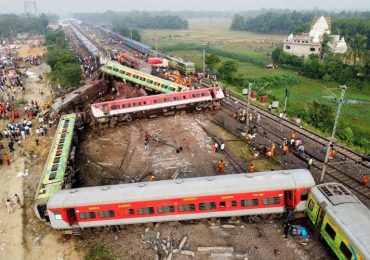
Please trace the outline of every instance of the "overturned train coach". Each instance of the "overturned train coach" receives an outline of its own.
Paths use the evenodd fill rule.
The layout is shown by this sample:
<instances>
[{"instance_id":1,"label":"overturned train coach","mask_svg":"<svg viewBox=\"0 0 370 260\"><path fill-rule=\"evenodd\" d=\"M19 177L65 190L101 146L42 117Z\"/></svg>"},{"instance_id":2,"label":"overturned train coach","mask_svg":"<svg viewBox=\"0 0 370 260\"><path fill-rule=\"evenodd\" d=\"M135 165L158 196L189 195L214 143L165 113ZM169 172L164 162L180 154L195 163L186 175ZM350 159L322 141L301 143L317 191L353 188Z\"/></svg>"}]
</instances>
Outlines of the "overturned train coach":
<instances>
[{"instance_id":1,"label":"overturned train coach","mask_svg":"<svg viewBox=\"0 0 370 260\"><path fill-rule=\"evenodd\" d=\"M157 115L157 114L170 115L179 110L190 109L194 108L198 111L208 108L215 109L219 108L220 102L225 97L221 88L213 88L201 89L175 93L147 96L127 99L117 100L107 102L97 103L91 105L92 114L97 121L102 123L110 121L127 122L131 121L134 118Z\"/></svg>"},{"instance_id":2,"label":"overturned train coach","mask_svg":"<svg viewBox=\"0 0 370 260\"><path fill-rule=\"evenodd\" d=\"M47 208L51 226L55 229L61 230L65 233L71 233L75 229L81 230L85 228L114 225L120 225L153 222L175 221L208 218L239 216L262 214L283 214L288 207L296 212L303 212L310 189L315 185L313 178L308 170L298 169L294 170L277 171L248 174L239 174L171 180L82 188L58 191L48 202Z\"/></svg>"}]
</instances>

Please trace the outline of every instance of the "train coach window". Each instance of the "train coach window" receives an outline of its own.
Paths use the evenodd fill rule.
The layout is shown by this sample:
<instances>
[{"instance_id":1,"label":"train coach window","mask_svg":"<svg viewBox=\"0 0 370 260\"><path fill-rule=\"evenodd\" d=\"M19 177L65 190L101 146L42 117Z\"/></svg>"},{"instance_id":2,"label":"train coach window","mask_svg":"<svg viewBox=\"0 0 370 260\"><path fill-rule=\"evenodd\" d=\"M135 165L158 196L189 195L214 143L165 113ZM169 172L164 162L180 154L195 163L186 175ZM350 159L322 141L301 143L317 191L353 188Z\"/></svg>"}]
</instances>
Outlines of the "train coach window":
<instances>
[{"instance_id":1,"label":"train coach window","mask_svg":"<svg viewBox=\"0 0 370 260\"><path fill-rule=\"evenodd\" d=\"M140 78L139 77L138 75L133 75L132 77L136 79Z\"/></svg>"},{"instance_id":2,"label":"train coach window","mask_svg":"<svg viewBox=\"0 0 370 260\"><path fill-rule=\"evenodd\" d=\"M126 72L126 75L130 77L132 76L132 73L128 72Z\"/></svg>"},{"instance_id":3,"label":"train coach window","mask_svg":"<svg viewBox=\"0 0 370 260\"><path fill-rule=\"evenodd\" d=\"M262 199L263 206L264 205L269 205L280 204L281 202L280 197L273 197L271 198L266 198Z\"/></svg>"},{"instance_id":4,"label":"train coach window","mask_svg":"<svg viewBox=\"0 0 370 260\"><path fill-rule=\"evenodd\" d=\"M165 213L174 212L175 210L174 211L174 206L162 206L157 208L159 214L160 213Z\"/></svg>"},{"instance_id":5,"label":"train coach window","mask_svg":"<svg viewBox=\"0 0 370 260\"><path fill-rule=\"evenodd\" d=\"M164 100L161 99L156 99L153 101L155 104L160 103Z\"/></svg>"},{"instance_id":6,"label":"train coach window","mask_svg":"<svg viewBox=\"0 0 370 260\"><path fill-rule=\"evenodd\" d=\"M105 67L109 70L111 70L113 68L110 66Z\"/></svg>"},{"instance_id":7,"label":"train coach window","mask_svg":"<svg viewBox=\"0 0 370 260\"><path fill-rule=\"evenodd\" d=\"M237 207L237 202L238 201L234 200L232 201L231 202L231 206L233 207ZM257 202L258 202L258 201L257 200Z\"/></svg>"},{"instance_id":8,"label":"train coach window","mask_svg":"<svg viewBox=\"0 0 370 260\"><path fill-rule=\"evenodd\" d=\"M351 251L343 241L342 241L340 245L340 250L342 253L346 258L347 259L351 259L352 257L352 253Z\"/></svg>"},{"instance_id":9,"label":"train coach window","mask_svg":"<svg viewBox=\"0 0 370 260\"><path fill-rule=\"evenodd\" d=\"M241 200L241 206L244 207L258 206L258 199L250 199L246 200Z\"/></svg>"},{"instance_id":10,"label":"train coach window","mask_svg":"<svg viewBox=\"0 0 370 260\"><path fill-rule=\"evenodd\" d=\"M180 96L175 96L177 97L174 97L174 100L178 101L176 100L180 100L184 99Z\"/></svg>"},{"instance_id":11,"label":"train coach window","mask_svg":"<svg viewBox=\"0 0 370 260\"><path fill-rule=\"evenodd\" d=\"M172 101L172 98L164 98L165 103L166 102L168 102Z\"/></svg>"},{"instance_id":12,"label":"train coach window","mask_svg":"<svg viewBox=\"0 0 370 260\"><path fill-rule=\"evenodd\" d=\"M134 215L134 209L129 209L129 213L130 215Z\"/></svg>"},{"instance_id":13,"label":"train coach window","mask_svg":"<svg viewBox=\"0 0 370 260\"><path fill-rule=\"evenodd\" d=\"M163 84L162 84L161 87L165 89L166 89L170 86Z\"/></svg>"},{"instance_id":14,"label":"train coach window","mask_svg":"<svg viewBox=\"0 0 370 260\"><path fill-rule=\"evenodd\" d=\"M180 212L189 211L195 211L195 204L180 204L178 207Z\"/></svg>"},{"instance_id":15,"label":"train coach window","mask_svg":"<svg viewBox=\"0 0 370 260\"><path fill-rule=\"evenodd\" d=\"M147 207L145 208L139 208L138 210L138 214L141 215L154 214L154 207Z\"/></svg>"},{"instance_id":16,"label":"train coach window","mask_svg":"<svg viewBox=\"0 0 370 260\"><path fill-rule=\"evenodd\" d=\"M124 74L125 74L125 71L121 70L119 70L119 73Z\"/></svg>"},{"instance_id":17,"label":"train coach window","mask_svg":"<svg viewBox=\"0 0 370 260\"><path fill-rule=\"evenodd\" d=\"M325 230L328 235L333 239L331 240L335 240L336 234L335 230L333 229L329 223L327 223L325 227Z\"/></svg>"},{"instance_id":18,"label":"train coach window","mask_svg":"<svg viewBox=\"0 0 370 260\"><path fill-rule=\"evenodd\" d=\"M124 105L123 103L122 108L127 108L131 107L131 104L129 103L125 104Z\"/></svg>"},{"instance_id":19,"label":"train coach window","mask_svg":"<svg viewBox=\"0 0 370 260\"><path fill-rule=\"evenodd\" d=\"M80 215L80 219L84 220L85 219L92 219L96 218L96 216L95 212L81 212Z\"/></svg>"},{"instance_id":20,"label":"train coach window","mask_svg":"<svg viewBox=\"0 0 370 260\"><path fill-rule=\"evenodd\" d=\"M161 83L157 82L152 83L156 86L160 86L160 84Z\"/></svg>"},{"instance_id":21,"label":"train coach window","mask_svg":"<svg viewBox=\"0 0 370 260\"><path fill-rule=\"evenodd\" d=\"M209 202L207 203L199 203L199 210L209 210L216 209L216 203L214 202Z\"/></svg>"},{"instance_id":22,"label":"train coach window","mask_svg":"<svg viewBox=\"0 0 370 260\"><path fill-rule=\"evenodd\" d=\"M310 209L311 212L313 210L315 203L311 198L308 204L308 208Z\"/></svg>"},{"instance_id":23,"label":"train coach window","mask_svg":"<svg viewBox=\"0 0 370 260\"><path fill-rule=\"evenodd\" d=\"M148 79L145 81L150 84L154 83L153 82L152 80Z\"/></svg>"},{"instance_id":24,"label":"train coach window","mask_svg":"<svg viewBox=\"0 0 370 260\"><path fill-rule=\"evenodd\" d=\"M193 94L191 95L195 98L200 97L200 94Z\"/></svg>"},{"instance_id":25,"label":"train coach window","mask_svg":"<svg viewBox=\"0 0 370 260\"><path fill-rule=\"evenodd\" d=\"M308 192L303 192L299 195L301 196L301 201L306 201L308 198Z\"/></svg>"},{"instance_id":26,"label":"train coach window","mask_svg":"<svg viewBox=\"0 0 370 260\"><path fill-rule=\"evenodd\" d=\"M175 92L176 90L176 88L172 87L168 87L168 90Z\"/></svg>"},{"instance_id":27,"label":"train coach window","mask_svg":"<svg viewBox=\"0 0 370 260\"><path fill-rule=\"evenodd\" d=\"M99 211L99 218L110 218L115 216L115 212L112 210L107 210L105 211Z\"/></svg>"},{"instance_id":28,"label":"train coach window","mask_svg":"<svg viewBox=\"0 0 370 260\"><path fill-rule=\"evenodd\" d=\"M118 105L112 105L110 108L113 110L119 109L121 107Z\"/></svg>"},{"instance_id":29,"label":"train coach window","mask_svg":"<svg viewBox=\"0 0 370 260\"><path fill-rule=\"evenodd\" d=\"M226 202L224 201L222 201L218 204L220 204L220 208L226 208Z\"/></svg>"},{"instance_id":30,"label":"train coach window","mask_svg":"<svg viewBox=\"0 0 370 260\"><path fill-rule=\"evenodd\" d=\"M140 80L145 82L146 80L146 78L142 77L139 78Z\"/></svg>"},{"instance_id":31,"label":"train coach window","mask_svg":"<svg viewBox=\"0 0 370 260\"><path fill-rule=\"evenodd\" d=\"M115 72L118 72L120 70L117 68L113 68L114 73Z\"/></svg>"},{"instance_id":32,"label":"train coach window","mask_svg":"<svg viewBox=\"0 0 370 260\"><path fill-rule=\"evenodd\" d=\"M141 106L142 103L140 102L135 102L137 103L133 103L133 105L134 107Z\"/></svg>"}]
</instances>

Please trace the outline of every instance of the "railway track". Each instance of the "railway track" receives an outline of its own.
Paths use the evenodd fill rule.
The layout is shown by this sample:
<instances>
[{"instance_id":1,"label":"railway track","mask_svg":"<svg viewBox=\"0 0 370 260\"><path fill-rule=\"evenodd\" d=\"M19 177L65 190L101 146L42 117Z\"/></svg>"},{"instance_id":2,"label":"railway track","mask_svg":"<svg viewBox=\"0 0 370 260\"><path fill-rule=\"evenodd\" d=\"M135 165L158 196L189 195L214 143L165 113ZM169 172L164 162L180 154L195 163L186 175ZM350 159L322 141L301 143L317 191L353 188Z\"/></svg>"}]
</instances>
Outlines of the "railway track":
<instances>
[{"instance_id":1,"label":"railway track","mask_svg":"<svg viewBox=\"0 0 370 260\"><path fill-rule=\"evenodd\" d=\"M359 180L349 173L337 167L337 165L348 163L346 160L342 162L334 163L329 163L327 167L326 175L330 176L331 180L342 183L358 195L359 199L363 201L367 206L370 202L370 189L365 187L360 184ZM298 158L306 163L311 157L313 160L313 167L321 171L324 165L324 159L311 152L306 151L302 154L295 150L289 151L294 154ZM273 142L278 143L282 143L284 140L284 136L279 135L277 132L269 128L259 124L259 128L269 133L269 137ZM229 102L225 102L223 107L230 108L231 114L224 111L230 118L233 110L234 106ZM317 134L311 136L302 134L303 135L315 142ZM262 114L259 110L254 110L263 115L267 114L270 115L272 114L262 109L260 109L266 113ZM233 131L232 131L223 125L219 125L229 132L233 134ZM353 161L358 162L351 158L347 157L349 159ZM281 124L280 120L274 120ZM369 168L365 163L365 165L361 164L363 166ZM302 131L295 131L300 134ZM303 129L304 132L308 130ZM269 115L267 118L271 118ZM234 134L236 137L240 137ZM261 133L261 130L258 131ZM279 117L276 118L280 119ZM270 137L273 136L274 138Z\"/></svg>"}]
</instances>

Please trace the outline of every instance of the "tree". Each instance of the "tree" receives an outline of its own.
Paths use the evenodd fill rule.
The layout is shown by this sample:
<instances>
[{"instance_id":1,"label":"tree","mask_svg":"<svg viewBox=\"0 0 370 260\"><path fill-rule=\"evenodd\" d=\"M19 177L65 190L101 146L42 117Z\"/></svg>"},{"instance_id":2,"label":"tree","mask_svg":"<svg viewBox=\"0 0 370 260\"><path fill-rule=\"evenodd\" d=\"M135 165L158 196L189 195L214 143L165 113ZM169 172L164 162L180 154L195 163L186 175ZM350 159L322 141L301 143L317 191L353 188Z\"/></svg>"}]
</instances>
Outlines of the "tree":
<instances>
[{"instance_id":1,"label":"tree","mask_svg":"<svg viewBox=\"0 0 370 260\"><path fill-rule=\"evenodd\" d=\"M275 49L272 53L271 55L272 59L275 64L279 63L279 59L282 52L283 54L283 48L280 46L276 48Z\"/></svg>"},{"instance_id":2,"label":"tree","mask_svg":"<svg viewBox=\"0 0 370 260\"><path fill-rule=\"evenodd\" d=\"M314 101L309 105L308 110L308 117L309 123L313 125L314 127L323 131L327 132L333 127L334 119L334 111L333 107L326 104L320 103L316 101Z\"/></svg>"},{"instance_id":3,"label":"tree","mask_svg":"<svg viewBox=\"0 0 370 260\"><path fill-rule=\"evenodd\" d=\"M238 71L238 63L235 61L224 61L218 69L218 74L221 79L225 79L227 82L231 82L235 73Z\"/></svg>"},{"instance_id":4,"label":"tree","mask_svg":"<svg viewBox=\"0 0 370 260\"><path fill-rule=\"evenodd\" d=\"M240 30L245 30L245 18L242 16L238 14L236 14L233 18L230 28L232 30L237 30L242 31Z\"/></svg>"},{"instance_id":5,"label":"tree","mask_svg":"<svg viewBox=\"0 0 370 260\"><path fill-rule=\"evenodd\" d=\"M214 70L218 63L220 63L221 60L220 59L217 55L213 54L209 55L207 55L205 61L206 64L208 69L211 71L209 72L214 72Z\"/></svg>"},{"instance_id":6,"label":"tree","mask_svg":"<svg viewBox=\"0 0 370 260\"><path fill-rule=\"evenodd\" d=\"M357 34L351 39L350 44L351 50L350 48L350 53L353 58L353 64L356 68L357 60L357 59L362 57L366 50L367 41L367 37L363 35L359 34Z\"/></svg>"},{"instance_id":7,"label":"tree","mask_svg":"<svg viewBox=\"0 0 370 260\"><path fill-rule=\"evenodd\" d=\"M321 47L320 55L321 59L324 59L325 55L326 55L330 52L330 48L328 44L333 40L333 37L330 35L326 33L323 36Z\"/></svg>"}]
</instances>

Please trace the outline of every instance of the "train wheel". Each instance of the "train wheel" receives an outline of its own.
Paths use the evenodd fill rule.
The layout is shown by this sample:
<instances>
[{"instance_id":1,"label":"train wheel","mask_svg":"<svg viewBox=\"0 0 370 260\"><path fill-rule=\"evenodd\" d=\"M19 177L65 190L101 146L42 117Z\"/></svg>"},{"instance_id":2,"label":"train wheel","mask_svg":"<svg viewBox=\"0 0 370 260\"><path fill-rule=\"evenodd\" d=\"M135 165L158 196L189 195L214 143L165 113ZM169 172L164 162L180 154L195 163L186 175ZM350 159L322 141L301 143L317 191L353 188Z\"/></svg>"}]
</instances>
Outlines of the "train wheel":
<instances>
[{"instance_id":1,"label":"train wheel","mask_svg":"<svg viewBox=\"0 0 370 260\"><path fill-rule=\"evenodd\" d=\"M133 119L131 115L129 113L125 118L125 119L127 122L131 122Z\"/></svg>"},{"instance_id":2,"label":"train wheel","mask_svg":"<svg viewBox=\"0 0 370 260\"><path fill-rule=\"evenodd\" d=\"M202 111L202 107L199 103L196 107L196 111L199 111L197 112Z\"/></svg>"}]
</instances>

